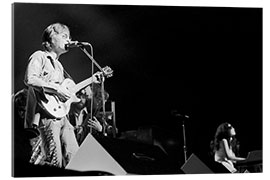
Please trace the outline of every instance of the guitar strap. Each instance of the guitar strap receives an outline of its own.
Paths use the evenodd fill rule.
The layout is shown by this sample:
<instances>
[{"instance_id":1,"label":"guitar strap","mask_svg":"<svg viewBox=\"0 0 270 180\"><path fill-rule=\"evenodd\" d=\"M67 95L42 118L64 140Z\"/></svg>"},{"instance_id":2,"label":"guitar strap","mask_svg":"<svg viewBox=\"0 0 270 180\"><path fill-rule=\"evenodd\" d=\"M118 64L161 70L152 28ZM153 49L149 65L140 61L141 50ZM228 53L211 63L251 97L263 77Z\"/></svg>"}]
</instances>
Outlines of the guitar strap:
<instances>
[{"instance_id":1,"label":"guitar strap","mask_svg":"<svg viewBox=\"0 0 270 180\"><path fill-rule=\"evenodd\" d=\"M69 79L73 80L71 76L67 73L65 69L63 70L64 72L64 76L65 78L69 78Z\"/></svg>"}]
</instances>

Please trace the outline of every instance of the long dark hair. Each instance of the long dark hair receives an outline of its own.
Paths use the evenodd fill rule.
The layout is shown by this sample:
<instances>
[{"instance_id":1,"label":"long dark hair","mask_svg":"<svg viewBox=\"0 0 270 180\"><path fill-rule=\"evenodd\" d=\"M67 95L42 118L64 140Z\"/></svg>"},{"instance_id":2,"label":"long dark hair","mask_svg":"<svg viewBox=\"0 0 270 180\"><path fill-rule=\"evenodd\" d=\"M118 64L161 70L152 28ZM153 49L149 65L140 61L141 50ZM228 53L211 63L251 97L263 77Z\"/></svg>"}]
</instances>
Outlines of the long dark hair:
<instances>
[{"instance_id":1,"label":"long dark hair","mask_svg":"<svg viewBox=\"0 0 270 180\"><path fill-rule=\"evenodd\" d=\"M232 127L230 123L226 122L221 124L220 124L217 129L215 134L214 141L214 150L218 150L220 148L219 146L220 142L222 139L226 139L228 141L229 147L235 146L233 145L236 143L234 143L236 140L234 136L231 136L230 131ZM231 139L232 137L232 141Z\"/></svg>"}]
</instances>

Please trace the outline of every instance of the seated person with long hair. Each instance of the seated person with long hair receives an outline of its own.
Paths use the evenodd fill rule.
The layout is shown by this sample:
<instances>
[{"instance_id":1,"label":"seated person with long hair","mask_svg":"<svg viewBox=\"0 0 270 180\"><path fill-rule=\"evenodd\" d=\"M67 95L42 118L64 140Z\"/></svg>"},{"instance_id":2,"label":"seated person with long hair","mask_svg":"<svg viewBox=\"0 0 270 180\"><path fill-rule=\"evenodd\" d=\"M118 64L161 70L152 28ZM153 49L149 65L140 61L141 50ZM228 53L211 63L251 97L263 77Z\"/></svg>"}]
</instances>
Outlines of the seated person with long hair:
<instances>
[{"instance_id":1,"label":"seated person with long hair","mask_svg":"<svg viewBox=\"0 0 270 180\"><path fill-rule=\"evenodd\" d=\"M236 134L235 130L232 126L232 125L226 122L219 125L216 131L214 143L214 157L215 161L220 163L224 166L232 173L238 172L236 171L238 170L234 167L234 163L238 161L242 161L246 159L245 158L239 157L236 156L234 150L235 142L234 144Z\"/></svg>"}]
</instances>

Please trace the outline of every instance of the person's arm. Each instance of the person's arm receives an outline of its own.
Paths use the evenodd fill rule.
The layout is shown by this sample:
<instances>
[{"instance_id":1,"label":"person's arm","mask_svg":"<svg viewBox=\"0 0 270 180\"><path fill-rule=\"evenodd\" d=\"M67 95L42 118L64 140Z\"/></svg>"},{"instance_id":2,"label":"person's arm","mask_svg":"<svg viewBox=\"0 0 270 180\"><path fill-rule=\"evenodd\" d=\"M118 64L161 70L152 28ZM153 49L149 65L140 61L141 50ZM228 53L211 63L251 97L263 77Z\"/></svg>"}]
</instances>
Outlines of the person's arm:
<instances>
[{"instance_id":1,"label":"person's arm","mask_svg":"<svg viewBox=\"0 0 270 180\"><path fill-rule=\"evenodd\" d=\"M225 149L225 153L226 153L228 159L234 161L242 161L246 159L241 157L236 157L234 153L233 154L232 150L230 150L228 142L226 139L222 139L222 143Z\"/></svg>"}]
</instances>

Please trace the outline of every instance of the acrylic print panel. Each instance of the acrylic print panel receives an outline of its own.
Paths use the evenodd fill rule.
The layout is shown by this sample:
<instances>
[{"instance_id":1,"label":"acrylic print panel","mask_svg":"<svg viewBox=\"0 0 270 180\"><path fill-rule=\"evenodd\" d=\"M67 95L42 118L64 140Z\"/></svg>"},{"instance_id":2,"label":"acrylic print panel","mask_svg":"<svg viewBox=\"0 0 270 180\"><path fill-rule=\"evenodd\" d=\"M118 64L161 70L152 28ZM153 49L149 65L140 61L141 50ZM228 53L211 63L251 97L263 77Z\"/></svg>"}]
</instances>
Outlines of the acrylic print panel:
<instances>
[{"instance_id":1,"label":"acrylic print panel","mask_svg":"<svg viewBox=\"0 0 270 180\"><path fill-rule=\"evenodd\" d=\"M149 174L151 168L160 167L158 163L153 163L159 159L148 151L153 148L159 148L158 152L162 152L161 161L165 160L171 164L177 164L173 168L180 170L170 174L182 174L181 168L185 162L193 153L213 171L213 163L209 146L214 137L216 129L221 122L230 122L234 127L237 133L236 137L240 145L239 155L246 157L249 151L262 150L262 8L166 6L62 4L14 3L13 11L13 95L25 88L24 77L30 55L37 50L41 50L42 33L49 24L59 22L66 24L70 29L72 40L90 43L93 48L93 57L101 67L110 66L114 71L113 76L105 80L105 89L109 94L109 101L115 101L117 133L116 140L139 143L138 148L148 146L149 150L141 148L140 152L131 152L130 166L136 164L154 164L150 167ZM14 111L13 122L13 160L14 176L47 176L68 175L82 172L34 165L28 163L32 147L28 144L29 140L25 134L23 118L19 120L17 111ZM79 48L72 48L69 52L61 55L60 60L64 68L77 84L90 76L92 72L91 61ZM114 155L122 159L120 153ZM123 169L127 168L118 162ZM183 149L184 141L187 148ZM44 167L51 170L43 171ZM142 172L147 173L148 167ZM107 140L111 137L102 137ZM94 73L98 70L95 66Z\"/></svg>"}]
</instances>

